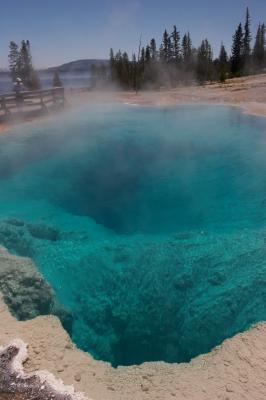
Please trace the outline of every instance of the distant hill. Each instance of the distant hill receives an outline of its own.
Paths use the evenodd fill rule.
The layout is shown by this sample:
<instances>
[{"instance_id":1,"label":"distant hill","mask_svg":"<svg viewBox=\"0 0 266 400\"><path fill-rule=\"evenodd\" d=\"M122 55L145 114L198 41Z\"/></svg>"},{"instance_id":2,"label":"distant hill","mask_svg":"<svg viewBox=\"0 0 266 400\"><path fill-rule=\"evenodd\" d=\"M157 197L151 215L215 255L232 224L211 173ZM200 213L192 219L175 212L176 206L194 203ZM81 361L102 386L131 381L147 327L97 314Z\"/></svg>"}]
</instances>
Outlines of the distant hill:
<instances>
[{"instance_id":1,"label":"distant hill","mask_svg":"<svg viewBox=\"0 0 266 400\"><path fill-rule=\"evenodd\" d=\"M109 60L101 59L81 59L83 60L78 60L63 64L56 67L54 67L48 68L42 71L47 72L52 72L57 71L62 73L79 72L89 72L91 68L92 64L98 66L102 64L106 65L107 67L109 64Z\"/></svg>"}]
</instances>

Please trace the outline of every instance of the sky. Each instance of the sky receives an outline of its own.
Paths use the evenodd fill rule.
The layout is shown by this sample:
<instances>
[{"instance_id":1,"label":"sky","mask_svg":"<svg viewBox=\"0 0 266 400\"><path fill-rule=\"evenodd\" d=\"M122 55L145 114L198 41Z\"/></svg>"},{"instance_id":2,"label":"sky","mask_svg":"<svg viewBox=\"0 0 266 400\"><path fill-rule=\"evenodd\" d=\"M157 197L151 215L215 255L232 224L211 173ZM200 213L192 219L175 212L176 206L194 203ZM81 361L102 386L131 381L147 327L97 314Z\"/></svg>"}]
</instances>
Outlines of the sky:
<instances>
[{"instance_id":1,"label":"sky","mask_svg":"<svg viewBox=\"0 0 266 400\"><path fill-rule=\"evenodd\" d=\"M2 0L0 19L0 68L8 68L8 45L11 40L18 42L24 39L30 40L32 47L33 60L35 68L44 68L83 58L108 58L110 48L126 50L131 55L138 47L140 35L142 35L142 43L146 45L153 36L160 44L164 28L170 32L174 23L182 34L189 30L191 34L193 45L197 47L202 39L208 37L213 47L215 56L219 51L222 40L229 52L231 47L231 39L237 24L245 19L245 8L249 6L252 19L253 34L259 21L266 22L266 0L130 0L18 0L6 1Z\"/></svg>"}]
</instances>

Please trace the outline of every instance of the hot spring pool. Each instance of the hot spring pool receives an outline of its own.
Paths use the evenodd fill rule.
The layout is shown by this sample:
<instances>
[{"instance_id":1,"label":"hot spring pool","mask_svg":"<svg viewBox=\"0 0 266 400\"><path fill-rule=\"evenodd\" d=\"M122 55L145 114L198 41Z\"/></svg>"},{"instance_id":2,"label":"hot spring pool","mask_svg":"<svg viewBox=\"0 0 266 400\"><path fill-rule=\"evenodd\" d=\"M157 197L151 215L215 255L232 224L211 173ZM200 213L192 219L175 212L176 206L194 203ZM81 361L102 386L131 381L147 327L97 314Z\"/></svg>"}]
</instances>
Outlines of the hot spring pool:
<instances>
[{"instance_id":1,"label":"hot spring pool","mask_svg":"<svg viewBox=\"0 0 266 400\"><path fill-rule=\"evenodd\" d=\"M155 360L174 362L187 361L197 355L208 351L225 339L266 318L266 120L245 115L240 110L227 107L184 106L173 108L159 108L101 105L82 109L63 118L59 121L21 126L8 134L0 137L0 243L15 253L32 257L41 272L54 289L60 302L73 313L74 319L72 336L76 344L99 359L110 361L114 365L126 365ZM39 235L28 226L47 228L49 235ZM6 221L11 219L22 222L8 226L8 238Z\"/></svg>"}]
</instances>

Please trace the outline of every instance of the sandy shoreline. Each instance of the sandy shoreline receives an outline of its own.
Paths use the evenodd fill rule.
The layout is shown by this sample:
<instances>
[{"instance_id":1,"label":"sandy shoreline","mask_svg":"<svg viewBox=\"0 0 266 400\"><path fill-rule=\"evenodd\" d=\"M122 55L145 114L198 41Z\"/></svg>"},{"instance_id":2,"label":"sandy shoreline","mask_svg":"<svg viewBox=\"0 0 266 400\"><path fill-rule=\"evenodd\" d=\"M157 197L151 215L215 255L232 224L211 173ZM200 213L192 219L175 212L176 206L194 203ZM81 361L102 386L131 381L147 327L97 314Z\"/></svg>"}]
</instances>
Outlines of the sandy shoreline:
<instances>
[{"instance_id":1,"label":"sandy shoreline","mask_svg":"<svg viewBox=\"0 0 266 400\"><path fill-rule=\"evenodd\" d=\"M133 105L148 106L152 105L159 106L192 105L198 104L209 105L227 105L240 107L250 114L260 116L266 116L266 74L260 75L241 78L236 78L228 81L224 84L217 83L204 86L196 86L182 87L171 90L147 91L138 93L125 91L121 92L85 92L74 95L68 98L69 103L74 105L83 104L86 102L111 102L115 101Z\"/></svg>"}]
</instances>

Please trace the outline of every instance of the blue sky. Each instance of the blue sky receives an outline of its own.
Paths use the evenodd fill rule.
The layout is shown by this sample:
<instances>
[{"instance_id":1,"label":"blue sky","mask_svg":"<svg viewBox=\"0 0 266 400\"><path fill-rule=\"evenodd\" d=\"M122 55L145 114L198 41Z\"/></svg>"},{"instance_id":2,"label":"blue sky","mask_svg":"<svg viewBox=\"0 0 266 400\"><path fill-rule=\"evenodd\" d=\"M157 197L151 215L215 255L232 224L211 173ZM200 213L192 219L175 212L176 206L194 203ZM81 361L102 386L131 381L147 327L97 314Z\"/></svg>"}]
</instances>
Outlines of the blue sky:
<instances>
[{"instance_id":1,"label":"blue sky","mask_svg":"<svg viewBox=\"0 0 266 400\"><path fill-rule=\"evenodd\" d=\"M255 30L258 22L266 20L266 0L147 0L143 1L139 0L48 0L44 1L36 0L14 0L2 3L0 16L0 68L7 67L8 44L11 39L19 42L23 39L29 39L32 44L34 63L36 67L46 67L81 58L108 58L110 47L126 49L130 54L137 49L140 33L145 44L153 37L160 42L164 28L170 29L175 24L182 33L190 29L194 46L198 46L202 38L208 37L216 53L222 40L229 51L230 49L232 35L237 23L244 19L246 6L249 6L252 19L253 31Z\"/></svg>"}]
</instances>

